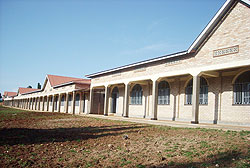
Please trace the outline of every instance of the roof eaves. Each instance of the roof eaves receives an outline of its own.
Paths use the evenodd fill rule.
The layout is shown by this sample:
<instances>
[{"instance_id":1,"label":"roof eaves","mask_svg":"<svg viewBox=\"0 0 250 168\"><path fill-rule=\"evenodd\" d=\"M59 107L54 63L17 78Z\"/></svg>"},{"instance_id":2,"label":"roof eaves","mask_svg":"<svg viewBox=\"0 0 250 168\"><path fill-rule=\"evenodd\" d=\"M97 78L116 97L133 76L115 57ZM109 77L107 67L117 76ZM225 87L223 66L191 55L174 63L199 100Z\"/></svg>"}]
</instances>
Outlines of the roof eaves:
<instances>
[{"instance_id":1,"label":"roof eaves","mask_svg":"<svg viewBox=\"0 0 250 168\"><path fill-rule=\"evenodd\" d=\"M162 60L171 58L187 54L187 51L183 51L179 52L171 54L166 55L159 57L146 60L130 64L126 65L111 69L103 71L102 71L95 73L87 75L86 76L86 77L91 78L95 76L96 76L112 72L120 70L129 68L137 66L144 64L150 63Z\"/></svg>"},{"instance_id":2,"label":"roof eaves","mask_svg":"<svg viewBox=\"0 0 250 168\"><path fill-rule=\"evenodd\" d=\"M57 85L53 86L53 88L57 88L63 86L77 83L78 84L83 84L85 83L81 83L76 80L77 81L72 81L64 83ZM88 83L84 84L87 85L91 85Z\"/></svg>"},{"instance_id":3,"label":"roof eaves","mask_svg":"<svg viewBox=\"0 0 250 168\"><path fill-rule=\"evenodd\" d=\"M69 81L71 82L68 82L60 84L53 86L51 87L55 88L67 85L72 84L73 84L73 81Z\"/></svg>"},{"instance_id":4,"label":"roof eaves","mask_svg":"<svg viewBox=\"0 0 250 168\"><path fill-rule=\"evenodd\" d=\"M43 90L37 90L29 92L28 92L21 94L23 95L30 94L38 92L41 92Z\"/></svg>"}]
</instances>

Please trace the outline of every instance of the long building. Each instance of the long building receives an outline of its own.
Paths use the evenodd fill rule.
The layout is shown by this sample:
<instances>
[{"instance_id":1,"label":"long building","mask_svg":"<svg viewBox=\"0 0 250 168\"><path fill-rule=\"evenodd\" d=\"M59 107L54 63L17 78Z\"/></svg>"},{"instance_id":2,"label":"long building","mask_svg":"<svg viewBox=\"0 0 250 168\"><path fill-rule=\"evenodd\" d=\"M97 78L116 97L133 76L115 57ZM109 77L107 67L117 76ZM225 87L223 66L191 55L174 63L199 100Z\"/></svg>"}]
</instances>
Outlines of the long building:
<instances>
[{"instance_id":1,"label":"long building","mask_svg":"<svg viewBox=\"0 0 250 168\"><path fill-rule=\"evenodd\" d=\"M47 75L44 82L42 89L23 88L19 88L16 96L7 98L4 99L4 105L6 105L25 109L41 111L56 112L62 112L74 114L78 114L82 113L86 111L88 106L88 94L90 86L90 80L88 79L77 78L61 76L53 75Z\"/></svg>"},{"instance_id":2,"label":"long building","mask_svg":"<svg viewBox=\"0 0 250 168\"><path fill-rule=\"evenodd\" d=\"M115 68L87 75L85 76L92 79L90 85L90 80L49 75L46 78L42 89L29 92L20 93L20 88L17 96L5 100L6 105L14 104L7 102L14 101L15 106L22 108L34 110L57 112L63 112L75 114L89 114L112 115L127 117L135 117L159 120L165 120L190 122L195 124L202 123L224 124L237 125L246 125L250 126L250 21L250 0L227 0L187 50Z\"/></svg>"},{"instance_id":3,"label":"long building","mask_svg":"<svg viewBox=\"0 0 250 168\"><path fill-rule=\"evenodd\" d=\"M113 114L126 117L135 117L179 121L185 121L193 123L214 123L250 125L250 21L249 0L227 0L224 4L204 29L187 50L115 68L87 75L91 80L90 97L91 107L89 113L97 113L96 104L94 100L96 92L102 90L104 97L104 103L99 103L102 108L99 112L105 115Z\"/></svg>"}]
</instances>

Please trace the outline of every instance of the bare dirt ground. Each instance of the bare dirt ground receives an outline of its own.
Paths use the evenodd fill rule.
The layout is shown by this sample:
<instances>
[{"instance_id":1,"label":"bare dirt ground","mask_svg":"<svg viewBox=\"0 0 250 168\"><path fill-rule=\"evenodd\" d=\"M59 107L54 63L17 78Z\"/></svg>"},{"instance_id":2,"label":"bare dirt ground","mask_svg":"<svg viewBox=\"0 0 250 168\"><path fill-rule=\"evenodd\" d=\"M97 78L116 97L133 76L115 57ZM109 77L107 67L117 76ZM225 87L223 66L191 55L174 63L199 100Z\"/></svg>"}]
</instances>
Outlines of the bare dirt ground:
<instances>
[{"instance_id":1,"label":"bare dirt ground","mask_svg":"<svg viewBox=\"0 0 250 168\"><path fill-rule=\"evenodd\" d=\"M250 131L240 131L242 132L203 129L174 128L162 126L156 126L126 122L97 119L93 118L59 113L31 112L7 108L0 106L0 167L135 167L139 168L148 167L228 167L250 168Z\"/></svg>"}]
</instances>

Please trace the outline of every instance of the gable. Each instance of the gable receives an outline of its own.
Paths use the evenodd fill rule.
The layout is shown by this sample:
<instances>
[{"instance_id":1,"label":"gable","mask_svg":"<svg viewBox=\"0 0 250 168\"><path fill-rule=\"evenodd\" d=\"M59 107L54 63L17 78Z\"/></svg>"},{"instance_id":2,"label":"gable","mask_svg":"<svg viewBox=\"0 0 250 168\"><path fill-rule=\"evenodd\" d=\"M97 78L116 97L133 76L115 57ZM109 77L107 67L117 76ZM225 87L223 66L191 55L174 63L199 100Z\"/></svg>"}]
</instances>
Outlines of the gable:
<instances>
[{"instance_id":1,"label":"gable","mask_svg":"<svg viewBox=\"0 0 250 168\"><path fill-rule=\"evenodd\" d=\"M230 62L245 60L249 60L250 58L249 52L250 40L250 18L249 20L250 12L249 7L237 1L231 8L214 30L207 39L202 45L198 51L195 57L196 61L199 65L216 64ZM238 46L238 51L233 53L227 54L221 54L218 56L214 56L214 52L217 50L221 51L221 50L234 47L234 46Z\"/></svg>"},{"instance_id":2,"label":"gable","mask_svg":"<svg viewBox=\"0 0 250 168\"><path fill-rule=\"evenodd\" d=\"M44 92L48 92L52 90L53 88L51 86L50 81L49 83L47 79L46 78L44 85L45 85L44 88Z\"/></svg>"}]
</instances>

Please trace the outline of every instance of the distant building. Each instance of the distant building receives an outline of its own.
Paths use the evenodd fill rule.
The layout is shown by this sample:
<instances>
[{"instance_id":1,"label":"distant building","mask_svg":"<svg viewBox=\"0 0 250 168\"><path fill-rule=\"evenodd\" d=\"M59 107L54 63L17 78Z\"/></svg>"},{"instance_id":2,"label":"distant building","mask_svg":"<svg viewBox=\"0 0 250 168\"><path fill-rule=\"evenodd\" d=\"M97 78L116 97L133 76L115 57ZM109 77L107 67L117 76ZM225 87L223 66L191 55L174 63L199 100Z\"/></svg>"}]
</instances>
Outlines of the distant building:
<instances>
[{"instance_id":1,"label":"distant building","mask_svg":"<svg viewBox=\"0 0 250 168\"><path fill-rule=\"evenodd\" d=\"M88 94L84 93L89 91L90 83L90 79L75 78L62 76L52 75L47 75L42 89L23 88L19 88L16 96L10 100L4 102L5 105L9 105L11 100L12 106L21 108L26 109L43 111L58 112L64 112L76 114L80 114L80 111L84 112L86 107L87 100Z\"/></svg>"}]
</instances>

